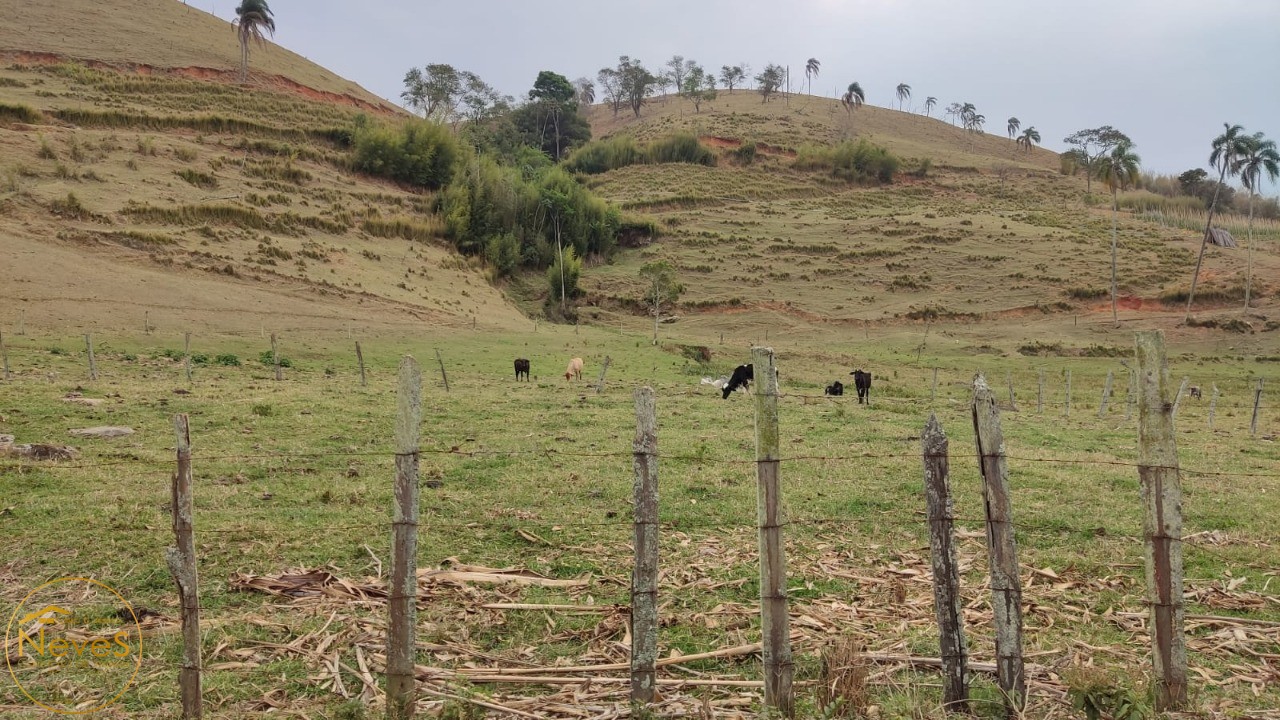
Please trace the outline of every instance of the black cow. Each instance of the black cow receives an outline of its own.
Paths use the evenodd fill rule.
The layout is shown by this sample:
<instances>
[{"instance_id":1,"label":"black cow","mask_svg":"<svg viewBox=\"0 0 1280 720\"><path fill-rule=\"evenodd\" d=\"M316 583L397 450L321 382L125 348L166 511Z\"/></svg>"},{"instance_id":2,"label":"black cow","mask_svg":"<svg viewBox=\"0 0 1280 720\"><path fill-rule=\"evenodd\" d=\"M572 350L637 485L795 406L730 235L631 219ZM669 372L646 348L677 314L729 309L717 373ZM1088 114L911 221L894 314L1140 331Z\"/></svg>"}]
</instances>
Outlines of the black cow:
<instances>
[{"instance_id":1,"label":"black cow","mask_svg":"<svg viewBox=\"0 0 1280 720\"><path fill-rule=\"evenodd\" d=\"M514 365L516 380L519 381L523 375L525 381L529 381L530 363L529 359L518 358L514 360Z\"/></svg>"},{"instance_id":2,"label":"black cow","mask_svg":"<svg viewBox=\"0 0 1280 720\"><path fill-rule=\"evenodd\" d=\"M1202 399L1202 389L1198 386L1191 386L1189 389L1189 393L1191 397L1198 399Z\"/></svg>"},{"instance_id":3,"label":"black cow","mask_svg":"<svg viewBox=\"0 0 1280 720\"><path fill-rule=\"evenodd\" d=\"M825 389L824 394L828 396L842 396L844 386L840 381L836 381L829 385Z\"/></svg>"},{"instance_id":4,"label":"black cow","mask_svg":"<svg viewBox=\"0 0 1280 720\"><path fill-rule=\"evenodd\" d=\"M868 405L870 401L869 395L872 378L871 374L860 369L856 369L850 373L854 378L854 382L857 392L859 404L865 401Z\"/></svg>"},{"instance_id":5,"label":"black cow","mask_svg":"<svg viewBox=\"0 0 1280 720\"><path fill-rule=\"evenodd\" d=\"M754 379L753 364L746 364L736 367L734 370L728 384L722 390L722 398L727 399L731 393L740 387L747 388Z\"/></svg>"}]
</instances>

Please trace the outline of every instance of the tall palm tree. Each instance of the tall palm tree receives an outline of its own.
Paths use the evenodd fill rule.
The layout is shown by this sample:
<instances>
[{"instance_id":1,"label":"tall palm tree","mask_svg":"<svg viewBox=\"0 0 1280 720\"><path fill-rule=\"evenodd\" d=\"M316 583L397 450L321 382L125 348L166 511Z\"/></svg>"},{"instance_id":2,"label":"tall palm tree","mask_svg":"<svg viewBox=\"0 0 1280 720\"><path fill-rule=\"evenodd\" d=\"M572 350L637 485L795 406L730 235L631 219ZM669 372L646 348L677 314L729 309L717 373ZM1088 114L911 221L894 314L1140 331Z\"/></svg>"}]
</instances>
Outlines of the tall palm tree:
<instances>
[{"instance_id":1,"label":"tall palm tree","mask_svg":"<svg viewBox=\"0 0 1280 720\"><path fill-rule=\"evenodd\" d=\"M965 102L959 107L957 113L963 127L968 130L972 128L972 119L976 113L976 108L974 104Z\"/></svg>"},{"instance_id":2,"label":"tall palm tree","mask_svg":"<svg viewBox=\"0 0 1280 720\"><path fill-rule=\"evenodd\" d=\"M1010 117L1007 122L1007 130L1010 138L1014 138L1021 126L1020 120L1016 117Z\"/></svg>"},{"instance_id":3,"label":"tall palm tree","mask_svg":"<svg viewBox=\"0 0 1280 720\"><path fill-rule=\"evenodd\" d=\"M972 113L969 117L969 126L972 131L979 134L983 132L983 127L986 119L984 114Z\"/></svg>"},{"instance_id":4,"label":"tall palm tree","mask_svg":"<svg viewBox=\"0 0 1280 720\"><path fill-rule=\"evenodd\" d=\"M1247 313L1251 298L1253 240L1252 238L1253 201L1261 183L1261 179L1264 174L1274 183L1280 175L1280 154L1277 150L1276 142L1267 138L1260 132L1246 138L1247 148L1238 161L1239 172L1241 183L1249 193L1248 250L1248 257L1244 309Z\"/></svg>"},{"instance_id":5,"label":"tall palm tree","mask_svg":"<svg viewBox=\"0 0 1280 720\"><path fill-rule=\"evenodd\" d=\"M1206 226L1193 277L1184 318L1184 325L1189 318L1204 254L1209 238L1219 192L1228 174L1235 175L1237 171L1240 157L1246 153L1248 141L1241 126L1224 123L1225 132L1212 141L1212 151L1209 158L1210 166L1220 170L1220 176L1210 205Z\"/></svg>"},{"instance_id":6,"label":"tall palm tree","mask_svg":"<svg viewBox=\"0 0 1280 720\"><path fill-rule=\"evenodd\" d=\"M275 23L270 9L267 0L243 0L236 10L237 18L232 22L236 29L241 49L241 59L240 82L247 83L247 73L249 53L249 43L252 39L260 44L264 43L264 31L274 37Z\"/></svg>"},{"instance_id":7,"label":"tall palm tree","mask_svg":"<svg viewBox=\"0 0 1280 720\"><path fill-rule=\"evenodd\" d=\"M1118 326L1117 295L1117 236L1118 190L1131 184L1137 179L1139 173L1140 157L1134 152L1130 143L1122 142L1113 149L1111 153L1101 158L1095 168L1095 173L1098 179L1110 188L1113 196L1113 214L1111 256L1111 295L1113 320Z\"/></svg>"},{"instance_id":8,"label":"tall palm tree","mask_svg":"<svg viewBox=\"0 0 1280 720\"><path fill-rule=\"evenodd\" d=\"M927 118L929 116L932 109L937 103L937 98L931 96L926 99L924 106Z\"/></svg>"},{"instance_id":9,"label":"tall palm tree","mask_svg":"<svg viewBox=\"0 0 1280 720\"><path fill-rule=\"evenodd\" d=\"M805 73L809 86L809 94L812 95L812 78L819 75L820 67L820 61L815 58L809 58L806 64Z\"/></svg>"},{"instance_id":10,"label":"tall palm tree","mask_svg":"<svg viewBox=\"0 0 1280 720\"><path fill-rule=\"evenodd\" d=\"M862 106L865 102L865 94L859 83L855 81L849 85L845 94L841 97L841 101L846 110L850 112L855 109Z\"/></svg>"},{"instance_id":11,"label":"tall palm tree","mask_svg":"<svg viewBox=\"0 0 1280 720\"><path fill-rule=\"evenodd\" d=\"M903 106L903 102L911 97L911 86L905 83L899 83L896 88L896 94L900 104L900 111Z\"/></svg>"},{"instance_id":12,"label":"tall palm tree","mask_svg":"<svg viewBox=\"0 0 1280 720\"><path fill-rule=\"evenodd\" d=\"M1029 152L1033 146L1041 141L1041 136L1034 126L1028 128L1017 138L1016 142L1023 147Z\"/></svg>"}]
</instances>

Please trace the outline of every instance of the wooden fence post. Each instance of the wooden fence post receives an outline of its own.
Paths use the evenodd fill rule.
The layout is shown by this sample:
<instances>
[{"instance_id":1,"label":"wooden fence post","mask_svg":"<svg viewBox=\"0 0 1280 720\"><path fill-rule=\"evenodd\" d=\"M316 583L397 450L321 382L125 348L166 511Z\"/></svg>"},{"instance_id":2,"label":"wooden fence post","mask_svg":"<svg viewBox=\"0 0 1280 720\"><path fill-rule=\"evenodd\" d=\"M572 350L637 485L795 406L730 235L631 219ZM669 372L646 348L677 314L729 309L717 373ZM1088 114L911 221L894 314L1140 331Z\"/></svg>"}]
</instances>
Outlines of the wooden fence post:
<instances>
[{"instance_id":1,"label":"wooden fence post","mask_svg":"<svg viewBox=\"0 0 1280 720\"><path fill-rule=\"evenodd\" d=\"M363 358L360 342L356 340L355 347L360 374L361 384L362 387L367 387L367 382L365 364Z\"/></svg>"},{"instance_id":2,"label":"wooden fence post","mask_svg":"<svg viewBox=\"0 0 1280 720\"><path fill-rule=\"evenodd\" d=\"M1131 368L1127 369L1129 382L1126 403L1126 407L1125 420L1129 420L1132 416L1136 401L1137 389L1137 378L1136 371Z\"/></svg>"},{"instance_id":3,"label":"wooden fence post","mask_svg":"<svg viewBox=\"0 0 1280 720\"><path fill-rule=\"evenodd\" d=\"M3 363L3 377L5 381L9 381L11 378L7 349L4 343L2 331L0 333L0 359Z\"/></svg>"},{"instance_id":4,"label":"wooden fence post","mask_svg":"<svg viewBox=\"0 0 1280 720\"><path fill-rule=\"evenodd\" d=\"M272 333L270 336L271 343L272 359L274 370L274 376L276 381L282 381L282 371L280 363L276 333Z\"/></svg>"},{"instance_id":5,"label":"wooden fence post","mask_svg":"<svg viewBox=\"0 0 1280 720\"><path fill-rule=\"evenodd\" d=\"M1066 372L1066 388L1065 411L1065 417L1069 417L1071 408L1071 386L1072 374L1070 368Z\"/></svg>"},{"instance_id":6,"label":"wooden fence post","mask_svg":"<svg viewBox=\"0 0 1280 720\"><path fill-rule=\"evenodd\" d=\"M595 388L597 394L601 393L605 383L605 379L611 360L611 356L606 356L603 361L603 365L599 380Z\"/></svg>"},{"instance_id":7,"label":"wooden fence post","mask_svg":"<svg viewBox=\"0 0 1280 720\"><path fill-rule=\"evenodd\" d=\"M931 390L931 398L930 400L931 404L936 403L936 397L938 374L938 369L936 366L933 370Z\"/></svg>"},{"instance_id":8,"label":"wooden fence post","mask_svg":"<svg viewBox=\"0 0 1280 720\"><path fill-rule=\"evenodd\" d=\"M1144 503L1143 523L1146 575L1153 641L1153 666L1155 678L1155 708L1158 713L1178 708L1187 701L1187 667L1184 632L1181 496L1177 448L1171 404L1168 400L1169 380L1163 333L1159 331L1143 331L1136 334L1136 354L1140 387L1138 419L1139 470L1141 496Z\"/></svg>"},{"instance_id":9,"label":"wooden fence post","mask_svg":"<svg viewBox=\"0 0 1280 720\"><path fill-rule=\"evenodd\" d=\"M144 311L144 334L150 334L151 328L149 321L149 310Z\"/></svg>"},{"instance_id":10,"label":"wooden fence post","mask_svg":"<svg viewBox=\"0 0 1280 720\"><path fill-rule=\"evenodd\" d=\"M1037 408L1037 414L1043 414L1044 381L1044 370L1040 369L1038 375L1038 385Z\"/></svg>"},{"instance_id":11,"label":"wooden fence post","mask_svg":"<svg viewBox=\"0 0 1280 720\"><path fill-rule=\"evenodd\" d=\"M391 720L405 720L414 716L416 699L414 665L415 656L417 532L418 526L418 471L420 428L422 415L421 398L422 375L418 363L407 354L400 363L397 402L394 503L392 529L392 552L388 604L389 616L386 670L387 717Z\"/></svg>"},{"instance_id":12,"label":"wooden fence post","mask_svg":"<svg viewBox=\"0 0 1280 720\"><path fill-rule=\"evenodd\" d=\"M782 506L779 467L780 444L778 416L778 383L773 349L766 347L752 347L752 356L756 379L755 408L760 579L765 706L777 709L786 718L794 715L792 680L793 674L787 604L785 551L782 528L785 523Z\"/></svg>"},{"instance_id":13,"label":"wooden fence post","mask_svg":"<svg viewBox=\"0 0 1280 720\"><path fill-rule=\"evenodd\" d=\"M1188 377L1184 376L1173 401L1172 416L1176 418L1180 404L1185 392L1189 379Z\"/></svg>"},{"instance_id":14,"label":"wooden fence post","mask_svg":"<svg viewBox=\"0 0 1280 720\"><path fill-rule=\"evenodd\" d=\"M636 433L634 444L634 483L633 487L635 511L634 536L635 562L632 581L631 608L632 635L631 654L631 702L652 703L656 684L657 636L658 627L657 608L659 534L658 523L658 469L655 396L651 386L635 389Z\"/></svg>"},{"instance_id":15,"label":"wooden fence post","mask_svg":"<svg viewBox=\"0 0 1280 720\"><path fill-rule=\"evenodd\" d=\"M173 418L176 438L177 470L172 479L171 494L172 514L176 545L168 547L165 554L167 566L176 583L180 599L183 640L183 651L179 677L183 718L190 719L200 718L202 714L201 667L201 635L199 623L198 576L194 538L194 519L190 435L187 414L178 414Z\"/></svg>"},{"instance_id":16,"label":"wooden fence post","mask_svg":"<svg viewBox=\"0 0 1280 720\"><path fill-rule=\"evenodd\" d=\"M1109 370L1106 379L1098 411L1098 417L1101 418L1105 416L1112 390L1113 376L1113 371Z\"/></svg>"},{"instance_id":17,"label":"wooden fence post","mask_svg":"<svg viewBox=\"0 0 1280 720\"><path fill-rule=\"evenodd\" d=\"M1254 400L1250 426L1251 432L1251 436L1256 436L1259 412L1263 390L1263 379L1258 377L1256 388L1254 394Z\"/></svg>"},{"instance_id":18,"label":"wooden fence post","mask_svg":"<svg viewBox=\"0 0 1280 720\"><path fill-rule=\"evenodd\" d=\"M96 381L98 378L91 334L85 334L85 338L90 376L90 380Z\"/></svg>"},{"instance_id":19,"label":"wooden fence post","mask_svg":"<svg viewBox=\"0 0 1280 720\"><path fill-rule=\"evenodd\" d=\"M972 412L980 469L982 475L986 515L986 532L990 557L990 583L994 615L996 654L998 682L1005 696L1007 715L1012 718L1024 704L1026 694L1022 642L1021 588L1016 544L1012 522L1012 504L1008 486L1004 439L995 399L983 376L980 372L975 379Z\"/></svg>"},{"instance_id":20,"label":"wooden fence post","mask_svg":"<svg viewBox=\"0 0 1280 720\"><path fill-rule=\"evenodd\" d=\"M437 347L435 351L445 390L449 393L449 383L447 377L447 375L440 352Z\"/></svg>"},{"instance_id":21,"label":"wooden fence post","mask_svg":"<svg viewBox=\"0 0 1280 720\"><path fill-rule=\"evenodd\" d=\"M1213 429L1215 416L1216 404L1219 394L1219 390L1215 382L1212 387L1212 392L1208 416L1208 425L1210 429Z\"/></svg>"},{"instance_id":22,"label":"wooden fence post","mask_svg":"<svg viewBox=\"0 0 1280 720\"><path fill-rule=\"evenodd\" d=\"M1009 391L1010 405L1010 410L1014 412L1018 412L1014 392L1014 386L1011 371L1007 371L1007 382Z\"/></svg>"},{"instance_id":23,"label":"wooden fence post","mask_svg":"<svg viewBox=\"0 0 1280 720\"><path fill-rule=\"evenodd\" d=\"M935 415L931 414L921 437L924 468L924 487L928 509L930 543L936 615L939 628L940 650L944 679L944 708L948 711L968 711L967 654L964 634L958 557L953 534L953 504L949 488L948 441Z\"/></svg>"},{"instance_id":24,"label":"wooden fence post","mask_svg":"<svg viewBox=\"0 0 1280 720\"><path fill-rule=\"evenodd\" d=\"M188 385L192 385L192 379L191 358L190 347L191 333L187 331L184 335L184 368L186 379Z\"/></svg>"},{"instance_id":25,"label":"wooden fence post","mask_svg":"<svg viewBox=\"0 0 1280 720\"><path fill-rule=\"evenodd\" d=\"M25 336L25 308L20 314L19 328L17 334L20 336Z\"/></svg>"}]
</instances>

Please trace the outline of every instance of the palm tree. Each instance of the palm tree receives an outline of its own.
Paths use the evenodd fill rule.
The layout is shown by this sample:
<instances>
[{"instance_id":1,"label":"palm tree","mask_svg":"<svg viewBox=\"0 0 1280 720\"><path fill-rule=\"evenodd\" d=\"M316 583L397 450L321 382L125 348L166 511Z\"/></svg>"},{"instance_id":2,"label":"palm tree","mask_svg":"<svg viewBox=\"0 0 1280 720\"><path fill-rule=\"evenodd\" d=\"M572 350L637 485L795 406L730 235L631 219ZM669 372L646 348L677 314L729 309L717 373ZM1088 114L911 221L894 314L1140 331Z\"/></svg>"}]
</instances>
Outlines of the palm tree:
<instances>
[{"instance_id":1,"label":"palm tree","mask_svg":"<svg viewBox=\"0 0 1280 720\"><path fill-rule=\"evenodd\" d=\"M1007 122L1007 130L1010 138L1014 138L1021 126L1020 120L1016 117L1010 117Z\"/></svg>"},{"instance_id":2,"label":"palm tree","mask_svg":"<svg viewBox=\"0 0 1280 720\"><path fill-rule=\"evenodd\" d=\"M1209 238L1219 192L1229 172L1233 177L1238 170L1239 158L1247 152L1248 138L1243 135L1243 127L1224 123L1225 132L1213 140L1211 153L1209 160L1211 167L1219 169L1220 175L1209 209L1206 227L1193 276L1184 318L1184 325L1189 318L1202 261Z\"/></svg>"},{"instance_id":3,"label":"palm tree","mask_svg":"<svg viewBox=\"0 0 1280 720\"><path fill-rule=\"evenodd\" d=\"M1280 154L1277 150L1275 141L1268 139L1260 132L1246 138L1247 148L1238 161L1238 167L1241 183L1249 193L1248 250L1248 256L1244 310L1248 311L1251 295L1253 242L1252 237L1253 201L1261 183L1263 173L1274 183L1280 175Z\"/></svg>"},{"instance_id":4,"label":"palm tree","mask_svg":"<svg viewBox=\"0 0 1280 720\"><path fill-rule=\"evenodd\" d=\"M809 86L809 94L812 95L812 78L819 75L820 67L820 61L815 58L809 58L806 64L805 73Z\"/></svg>"},{"instance_id":5,"label":"palm tree","mask_svg":"<svg viewBox=\"0 0 1280 720\"><path fill-rule=\"evenodd\" d=\"M1118 189L1126 187L1137 179L1139 171L1140 157L1134 152L1130 143L1122 142L1113 149L1111 153L1101 158L1095 168L1096 177L1110 188L1113 196L1113 214L1111 256L1111 294L1113 317L1113 322L1118 325L1117 298L1117 235Z\"/></svg>"},{"instance_id":6,"label":"palm tree","mask_svg":"<svg viewBox=\"0 0 1280 720\"><path fill-rule=\"evenodd\" d=\"M984 114L972 113L969 117L969 128L974 132L979 134L983 132L983 126L986 119Z\"/></svg>"},{"instance_id":7,"label":"palm tree","mask_svg":"<svg viewBox=\"0 0 1280 720\"><path fill-rule=\"evenodd\" d=\"M957 113L963 127L968 130L972 130L972 119L976 113L976 108L974 104L966 102L959 106Z\"/></svg>"},{"instance_id":8,"label":"palm tree","mask_svg":"<svg viewBox=\"0 0 1280 720\"><path fill-rule=\"evenodd\" d=\"M267 0L242 0L241 4L236 8L237 19L232 23L236 28L241 50L241 60L240 83L247 83L247 73L249 53L249 41L254 40L260 44L264 42L264 28L269 35L274 36L275 24Z\"/></svg>"},{"instance_id":9,"label":"palm tree","mask_svg":"<svg viewBox=\"0 0 1280 720\"><path fill-rule=\"evenodd\" d=\"M937 103L937 98L931 96L926 99L924 106L927 118L929 116L932 109Z\"/></svg>"},{"instance_id":10,"label":"palm tree","mask_svg":"<svg viewBox=\"0 0 1280 720\"><path fill-rule=\"evenodd\" d=\"M590 79L583 77L574 82L575 98L579 105L592 106L596 100L595 85Z\"/></svg>"},{"instance_id":11,"label":"palm tree","mask_svg":"<svg viewBox=\"0 0 1280 720\"><path fill-rule=\"evenodd\" d=\"M1024 147L1029 152L1033 146L1041 141L1041 136L1034 126L1028 128L1018 137L1016 141L1019 145Z\"/></svg>"},{"instance_id":12,"label":"palm tree","mask_svg":"<svg viewBox=\"0 0 1280 720\"><path fill-rule=\"evenodd\" d=\"M845 94L841 97L841 101L846 110L850 112L855 109L862 106L865 102L865 94L859 83L855 81L849 85Z\"/></svg>"},{"instance_id":13,"label":"palm tree","mask_svg":"<svg viewBox=\"0 0 1280 720\"><path fill-rule=\"evenodd\" d=\"M900 104L900 111L903 106L903 102L911 97L911 87L905 83L900 83L896 88L896 94Z\"/></svg>"}]
</instances>

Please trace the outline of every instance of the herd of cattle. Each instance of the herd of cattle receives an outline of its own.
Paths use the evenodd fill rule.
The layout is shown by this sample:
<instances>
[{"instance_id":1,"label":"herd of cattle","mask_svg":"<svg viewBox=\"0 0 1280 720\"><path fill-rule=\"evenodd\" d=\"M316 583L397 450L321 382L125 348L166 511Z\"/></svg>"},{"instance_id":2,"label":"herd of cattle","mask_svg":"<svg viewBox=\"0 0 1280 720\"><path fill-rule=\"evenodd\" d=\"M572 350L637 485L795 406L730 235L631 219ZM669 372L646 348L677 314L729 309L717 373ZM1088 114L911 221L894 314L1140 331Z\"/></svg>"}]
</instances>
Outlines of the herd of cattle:
<instances>
[{"instance_id":1,"label":"herd of cattle","mask_svg":"<svg viewBox=\"0 0 1280 720\"><path fill-rule=\"evenodd\" d=\"M722 398L726 399L736 390L747 390L754 379L754 372L752 363L737 366L730 377L716 379L704 378L702 382L714 386L722 391ZM870 403L871 374L860 369L856 369L849 373L853 376L859 404ZM583 358L575 357L570 360L564 374L566 380L581 379L584 363ZM530 362L527 358L518 358L514 360L515 379L529 381ZM825 387L824 394L830 396L843 396L844 384L838 380Z\"/></svg>"}]
</instances>

